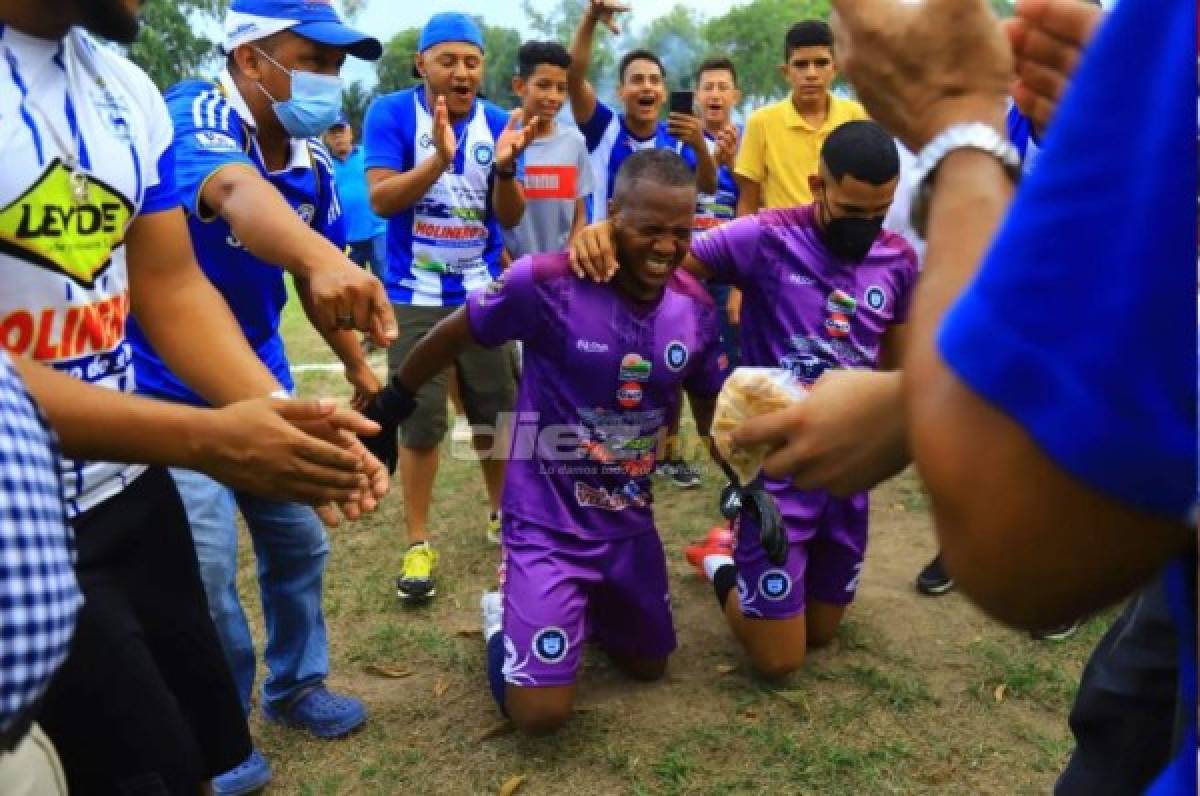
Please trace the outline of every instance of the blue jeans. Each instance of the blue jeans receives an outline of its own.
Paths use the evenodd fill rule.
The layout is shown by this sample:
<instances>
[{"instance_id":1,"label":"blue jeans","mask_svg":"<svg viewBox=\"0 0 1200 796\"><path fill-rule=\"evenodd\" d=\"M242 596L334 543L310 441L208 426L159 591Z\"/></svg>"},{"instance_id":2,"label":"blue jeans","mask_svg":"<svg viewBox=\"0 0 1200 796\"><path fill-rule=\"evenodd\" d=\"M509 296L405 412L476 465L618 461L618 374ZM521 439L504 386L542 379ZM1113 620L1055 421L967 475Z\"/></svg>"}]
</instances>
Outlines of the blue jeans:
<instances>
[{"instance_id":1,"label":"blue jeans","mask_svg":"<svg viewBox=\"0 0 1200 796\"><path fill-rule=\"evenodd\" d=\"M348 255L351 260L360 266L367 269L381 281L385 281L386 271L386 234L381 234L374 237L361 241L350 242Z\"/></svg>"},{"instance_id":2,"label":"blue jeans","mask_svg":"<svg viewBox=\"0 0 1200 796\"><path fill-rule=\"evenodd\" d=\"M261 689L264 704L282 709L299 691L326 679L329 667L327 638L322 608L322 578L329 547L324 528L313 509L302 504L271 501L236 492L199 472L172 468L172 473L188 516L210 612L245 710L249 712L257 660L250 630L239 599L236 582L238 533L234 514L239 508L245 520L254 546L267 641L264 656L268 674Z\"/></svg>"}]
</instances>

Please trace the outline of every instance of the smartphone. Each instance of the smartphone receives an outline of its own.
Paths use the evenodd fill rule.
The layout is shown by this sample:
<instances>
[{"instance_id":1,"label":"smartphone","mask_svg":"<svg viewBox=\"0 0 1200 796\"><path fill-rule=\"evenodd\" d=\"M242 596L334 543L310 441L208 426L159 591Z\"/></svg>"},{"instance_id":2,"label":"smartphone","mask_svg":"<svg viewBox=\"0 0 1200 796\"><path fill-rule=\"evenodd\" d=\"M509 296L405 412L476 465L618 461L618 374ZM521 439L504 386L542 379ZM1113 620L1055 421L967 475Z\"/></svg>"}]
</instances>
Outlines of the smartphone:
<instances>
[{"instance_id":1,"label":"smartphone","mask_svg":"<svg viewBox=\"0 0 1200 796\"><path fill-rule=\"evenodd\" d=\"M690 115L694 115L694 92L689 90L670 91L669 104L669 112Z\"/></svg>"}]
</instances>

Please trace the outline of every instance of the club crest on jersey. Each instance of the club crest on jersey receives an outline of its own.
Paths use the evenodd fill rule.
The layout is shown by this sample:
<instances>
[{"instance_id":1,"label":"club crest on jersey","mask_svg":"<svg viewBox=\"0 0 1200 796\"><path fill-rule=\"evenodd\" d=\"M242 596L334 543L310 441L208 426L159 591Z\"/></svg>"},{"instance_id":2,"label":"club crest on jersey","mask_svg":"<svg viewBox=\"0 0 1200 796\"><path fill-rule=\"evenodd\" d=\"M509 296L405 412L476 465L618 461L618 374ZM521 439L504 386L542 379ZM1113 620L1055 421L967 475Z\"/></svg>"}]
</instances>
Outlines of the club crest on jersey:
<instances>
[{"instance_id":1,"label":"club crest on jersey","mask_svg":"<svg viewBox=\"0 0 1200 796\"><path fill-rule=\"evenodd\" d=\"M689 356L689 350L683 342L677 340L669 343L666 348L664 354L665 362L669 370L673 372L677 372L681 370L686 366Z\"/></svg>"},{"instance_id":2,"label":"club crest on jersey","mask_svg":"<svg viewBox=\"0 0 1200 796\"><path fill-rule=\"evenodd\" d=\"M548 627L540 630L536 633L532 641L533 654L543 663L554 664L561 662L566 656L569 650L568 638L563 630L557 627Z\"/></svg>"},{"instance_id":3,"label":"club crest on jersey","mask_svg":"<svg viewBox=\"0 0 1200 796\"><path fill-rule=\"evenodd\" d=\"M870 286L865 294L865 300L868 306L872 309L878 311L883 309L886 303L886 293L883 288L877 285Z\"/></svg>"},{"instance_id":4,"label":"club crest on jersey","mask_svg":"<svg viewBox=\"0 0 1200 796\"><path fill-rule=\"evenodd\" d=\"M778 601L784 599L790 594L792 587L792 581L787 572L777 569L772 569L763 573L760 577L758 586L760 594L765 598L772 601Z\"/></svg>"},{"instance_id":5,"label":"club crest on jersey","mask_svg":"<svg viewBox=\"0 0 1200 796\"><path fill-rule=\"evenodd\" d=\"M60 158L55 158L38 179L26 192L0 210L0 251L49 270L63 274L89 290L110 265L112 253L123 241L126 228L134 213L135 207L118 191L91 175L86 175L86 200L77 203L72 191L70 172Z\"/></svg>"},{"instance_id":6,"label":"club crest on jersey","mask_svg":"<svg viewBox=\"0 0 1200 796\"><path fill-rule=\"evenodd\" d=\"M494 157L494 150L492 146L485 142L479 142L474 145L471 151L474 162L481 167L486 167L492 164Z\"/></svg>"},{"instance_id":7,"label":"club crest on jersey","mask_svg":"<svg viewBox=\"0 0 1200 796\"><path fill-rule=\"evenodd\" d=\"M303 203L296 208L297 213L306 224L311 224L315 216L316 212L315 206L309 203Z\"/></svg>"}]
</instances>

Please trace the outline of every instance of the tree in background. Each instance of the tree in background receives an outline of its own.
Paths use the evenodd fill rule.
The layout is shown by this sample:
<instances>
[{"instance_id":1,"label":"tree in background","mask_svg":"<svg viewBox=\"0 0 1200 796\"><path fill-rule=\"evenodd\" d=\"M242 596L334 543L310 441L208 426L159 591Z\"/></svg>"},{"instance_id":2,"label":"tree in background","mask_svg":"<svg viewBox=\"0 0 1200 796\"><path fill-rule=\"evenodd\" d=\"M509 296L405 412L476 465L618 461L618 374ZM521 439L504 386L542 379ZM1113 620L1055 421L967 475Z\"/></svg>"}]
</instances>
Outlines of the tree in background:
<instances>
[{"instance_id":1,"label":"tree in background","mask_svg":"<svg viewBox=\"0 0 1200 796\"><path fill-rule=\"evenodd\" d=\"M705 21L702 15L682 4L677 4L666 14L652 21L638 36L638 46L657 54L662 60L667 74L668 84L672 87L694 87L693 72L708 53L709 46L705 36Z\"/></svg>"},{"instance_id":2,"label":"tree in background","mask_svg":"<svg viewBox=\"0 0 1200 796\"><path fill-rule=\"evenodd\" d=\"M356 81L346 83L343 94L343 109L355 131L361 133L363 119L367 109L373 97L373 93L364 87L362 83Z\"/></svg>"},{"instance_id":3,"label":"tree in background","mask_svg":"<svg viewBox=\"0 0 1200 796\"><path fill-rule=\"evenodd\" d=\"M483 32L485 45L486 65L481 90L488 99L505 108L515 107L517 103L511 89L511 80L516 71L518 51L522 43L521 34L514 29L488 25L481 18L476 18ZM408 88L419 83L420 79L414 75L414 60L421 32L420 28L409 28L399 32L385 44L384 54L375 67L379 81L373 93L377 96Z\"/></svg>"},{"instance_id":4,"label":"tree in background","mask_svg":"<svg viewBox=\"0 0 1200 796\"><path fill-rule=\"evenodd\" d=\"M161 91L183 79L209 73L219 54L216 42L195 31L199 28L211 26L215 31L220 29L216 22L223 13L227 0L144 0L141 9L142 24L138 37L129 49L129 57L148 74Z\"/></svg>"},{"instance_id":5,"label":"tree in background","mask_svg":"<svg viewBox=\"0 0 1200 796\"><path fill-rule=\"evenodd\" d=\"M829 0L754 0L734 7L725 14L711 20L705 25L704 34L712 53L725 55L733 60L738 70L739 84L747 107L756 107L783 96L788 89L778 67L784 62L784 36L789 27L798 21L811 18L828 19L830 10Z\"/></svg>"}]
</instances>

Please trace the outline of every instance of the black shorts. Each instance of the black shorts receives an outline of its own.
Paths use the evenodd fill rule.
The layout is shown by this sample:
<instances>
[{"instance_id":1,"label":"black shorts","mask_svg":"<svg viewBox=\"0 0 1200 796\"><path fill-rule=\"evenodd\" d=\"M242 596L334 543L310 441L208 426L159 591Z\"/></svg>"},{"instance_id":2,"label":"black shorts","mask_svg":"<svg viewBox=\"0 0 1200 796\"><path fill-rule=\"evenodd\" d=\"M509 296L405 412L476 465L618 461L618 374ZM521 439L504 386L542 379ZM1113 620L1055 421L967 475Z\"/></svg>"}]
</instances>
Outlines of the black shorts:
<instances>
[{"instance_id":1,"label":"black shorts","mask_svg":"<svg viewBox=\"0 0 1200 796\"><path fill-rule=\"evenodd\" d=\"M133 795L198 794L200 784L242 762L251 753L251 738L238 695L209 614L187 518L172 480L163 468L151 468L117 496L78 517L74 523L78 552L77 575L85 600L67 661L51 683L38 720L58 749L72 793Z\"/></svg>"}]
</instances>

